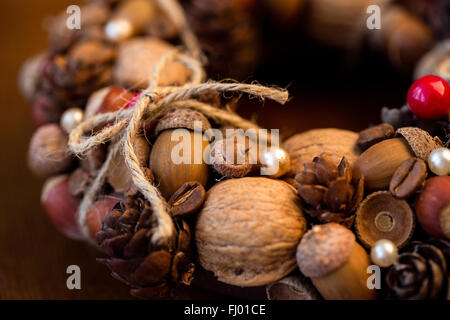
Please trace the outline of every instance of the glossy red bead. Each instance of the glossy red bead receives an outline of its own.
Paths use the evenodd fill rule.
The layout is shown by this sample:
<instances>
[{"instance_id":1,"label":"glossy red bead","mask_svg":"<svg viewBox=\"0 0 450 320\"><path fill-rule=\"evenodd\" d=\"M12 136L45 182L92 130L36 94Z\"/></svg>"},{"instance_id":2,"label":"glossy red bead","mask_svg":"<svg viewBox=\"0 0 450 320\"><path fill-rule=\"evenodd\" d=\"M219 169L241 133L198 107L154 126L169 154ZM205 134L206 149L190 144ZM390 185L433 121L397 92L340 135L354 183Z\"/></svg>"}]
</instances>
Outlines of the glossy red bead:
<instances>
[{"instance_id":1,"label":"glossy red bead","mask_svg":"<svg viewBox=\"0 0 450 320\"><path fill-rule=\"evenodd\" d=\"M427 75L416 80L409 89L407 96L407 102L411 111L420 119L429 120L436 120L448 116L450 109L450 85L443 79L437 76L431 75Z\"/></svg>"}]
</instances>

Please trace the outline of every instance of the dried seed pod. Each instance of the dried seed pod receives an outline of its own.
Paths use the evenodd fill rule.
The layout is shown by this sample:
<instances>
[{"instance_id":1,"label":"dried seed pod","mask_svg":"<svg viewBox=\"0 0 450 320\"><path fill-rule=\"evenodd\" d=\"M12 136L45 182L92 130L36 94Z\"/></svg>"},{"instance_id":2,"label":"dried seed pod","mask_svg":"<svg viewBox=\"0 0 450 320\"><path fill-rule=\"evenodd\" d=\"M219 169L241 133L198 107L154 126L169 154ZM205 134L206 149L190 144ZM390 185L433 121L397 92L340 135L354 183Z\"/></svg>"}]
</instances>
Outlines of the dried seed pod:
<instances>
[{"instance_id":1,"label":"dried seed pod","mask_svg":"<svg viewBox=\"0 0 450 320\"><path fill-rule=\"evenodd\" d=\"M376 299L376 290L370 290L367 286L367 269L370 264L370 260L368 255L365 251L355 240L354 234L346 228L336 223L330 223L322 225L316 225L304 235L297 249L297 262L301 271L305 276L310 277L315 287L326 300L367 300Z\"/></svg>"},{"instance_id":2,"label":"dried seed pod","mask_svg":"<svg viewBox=\"0 0 450 320\"><path fill-rule=\"evenodd\" d=\"M366 149L371 146L386 139L390 138L394 135L395 131L394 127L387 123L382 123L382 124L375 126L369 128L364 130L359 133L359 137L357 143L362 149Z\"/></svg>"},{"instance_id":3,"label":"dried seed pod","mask_svg":"<svg viewBox=\"0 0 450 320\"><path fill-rule=\"evenodd\" d=\"M188 182L182 185L171 197L168 202L171 207L171 212L174 217L185 217L191 215L196 212L200 209L204 202L206 197L206 193L204 188L201 184L196 181Z\"/></svg>"},{"instance_id":4,"label":"dried seed pod","mask_svg":"<svg viewBox=\"0 0 450 320\"><path fill-rule=\"evenodd\" d=\"M336 165L338 165L344 155L351 167L360 153L357 146L358 133L352 131L329 128L327 129L316 129L295 135L284 142L283 147L288 153L291 159L291 173L294 174L298 172L304 168L304 164L312 161L314 157L324 153L329 155Z\"/></svg>"},{"instance_id":5,"label":"dried seed pod","mask_svg":"<svg viewBox=\"0 0 450 320\"><path fill-rule=\"evenodd\" d=\"M266 288L267 298L270 300L321 300L320 295L312 284L309 279L306 278L299 274L286 277L278 281L268 285Z\"/></svg>"},{"instance_id":6,"label":"dried seed pod","mask_svg":"<svg viewBox=\"0 0 450 320\"><path fill-rule=\"evenodd\" d=\"M58 125L54 124L48 124L39 128L32 137L30 144L28 158L28 165L32 172L38 176L47 177L59 174L69 170L74 165L74 158L68 153L68 137Z\"/></svg>"},{"instance_id":7,"label":"dried seed pod","mask_svg":"<svg viewBox=\"0 0 450 320\"><path fill-rule=\"evenodd\" d=\"M114 80L123 87L131 87L141 89L147 88L150 77L156 64L165 54L174 49L173 46L161 40L154 38L135 38L121 43L118 50L118 55L113 73ZM176 61L167 64L160 76L159 81L159 85L163 86L176 85L183 85L191 75L190 71L181 63Z\"/></svg>"},{"instance_id":8,"label":"dried seed pod","mask_svg":"<svg viewBox=\"0 0 450 320\"><path fill-rule=\"evenodd\" d=\"M356 214L355 229L359 239L366 247L371 247L377 241L381 239L387 239L392 241L399 248L403 246L411 237L413 233L415 225L414 218L414 214L410 206L406 201L394 198L388 191L380 191L370 194L360 205Z\"/></svg>"},{"instance_id":9,"label":"dried seed pod","mask_svg":"<svg viewBox=\"0 0 450 320\"><path fill-rule=\"evenodd\" d=\"M306 221L298 204L295 191L290 185L282 181L260 177L254 178L247 177L243 178L226 180L215 185L208 192L205 204L198 216L195 231L195 236L200 264L207 270L212 271L219 280L229 284L246 287L264 285L278 280L290 273L295 267L295 253L296 247L306 228Z\"/></svg>"},{"instance_id":10,"label":"dried seed pod","mask_svg":"<svg viewBox=\"0 0 450 320\"><path fill-rule=\"evenodd\" d=\"M427 167L424 161L420 159L416 158L410 158L401 164L394 173L390 182L389 189L390 191L396 198L405 199L411 196L421 187L425 180L427 176Z\"/></svg>"}]
</instances>

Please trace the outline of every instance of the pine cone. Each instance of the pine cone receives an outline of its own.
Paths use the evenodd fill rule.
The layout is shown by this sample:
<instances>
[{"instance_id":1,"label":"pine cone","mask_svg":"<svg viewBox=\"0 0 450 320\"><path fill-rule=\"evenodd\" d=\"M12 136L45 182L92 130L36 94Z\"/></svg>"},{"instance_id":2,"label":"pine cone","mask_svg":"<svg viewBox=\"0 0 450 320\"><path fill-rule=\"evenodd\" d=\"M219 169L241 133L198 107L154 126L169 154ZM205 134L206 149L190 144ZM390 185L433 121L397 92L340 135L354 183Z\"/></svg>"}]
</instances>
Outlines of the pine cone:
<instances>
[{"instance_id":1,"label":"pine cone","mask_svg":"<svg viewBox=\"0 0 450 320\"><path fill-rule=\"evenodd\" d=\"M177 229L177 235L173 245L169 244L155 247L150 240L157 222L148 201L144 201L140 195L127 198L126 203L120 203L103 219L103 229L95 235L101 250L110 257L97 260L106 265L111 271L113 276L131 287L131 294L139 298L150 299L169 297L178 284L190 285L195 266L191 261L191 252L190 247L191 237L189 227L184 221L176 219L174 222Z\"/></svg>"},{"instance_id":2,"label":"pine cone","mask_svg":"<svg viewBox=\"0 0 450 320\"><path fill-rule=\"evenodd\" d=\"M388 288L387 297L391 299L411 300L434 299L447 299L449 278L447 266L450 259L450 242L443 240L432 240L427 243L416 241L412 242L399 257L397 261L388 271L386 278L386 284Z\"/></svg>"},{"instance_id":3,"label":"pine cone","mask_svg":"<svg viewBox=\"0 0 450 320\"><path fill-rule=\"evenodd\" d=\"M74 107L78 107L83 108L90 94L95 91L110 84L111 83L112 67L115 57L115 50L109 45L96 41L87 41L76 44L66 55L57 55L48 59L44 66L41 83L38 89L39 93L47 96L54 104L59 105L63 108Z\"/></svg>"},{"instance_id":4,"label":"pine cone","mask_svg":"<svg viewBox=\"0 0 450 320\"><path fill-rule=\"evenodd\" d=\"M252 72L256 65L259 55L259 40L257 30L250 14L244 11L235 0L187 0L183 2L189 23L196 35L198 36L202 49L209 58L208 73L214 77L234 77L239 78L248 77Z\"/></svg>"},{"instance_id":5,"label":"pine cone","mask_svg":"<svg viewBox=\"0 0 450 320\"><path fill-rule=\"evenodd\" d=\"M329 156L323 152L319 157L315 157L312 162L304 165L304 170L297 173L295 179L299 184L297 191L304 204L303 208L308 214L322 223L336 222L350 228L355 218L354 211L362 199L364 190L364 178L359 176L353 176L352 171L344 156L337 167Z\"/></svg>"}]
</instances>

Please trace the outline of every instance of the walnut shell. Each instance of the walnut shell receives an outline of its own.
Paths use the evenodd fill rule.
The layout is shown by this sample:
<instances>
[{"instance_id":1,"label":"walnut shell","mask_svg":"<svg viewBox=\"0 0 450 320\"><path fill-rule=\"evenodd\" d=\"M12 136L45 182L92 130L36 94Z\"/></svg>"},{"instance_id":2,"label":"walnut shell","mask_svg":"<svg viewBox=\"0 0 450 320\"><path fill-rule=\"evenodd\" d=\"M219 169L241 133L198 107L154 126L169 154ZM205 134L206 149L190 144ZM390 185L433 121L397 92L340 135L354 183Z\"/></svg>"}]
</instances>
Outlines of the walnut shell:
<instances>
[{"instance_id":1,"label":"walnut shell","mask_svg":"<svg viewBox=\"0 0 450 320\"><path fill-rule=\"evenodd\" d=\"M360 153L357 143L359 135L355 132L346 130L330 128L326 128L324 129L316 129L307 131L293 136L283 143L283 147L288 153L291 159L291 173L294 174L303 169L303 165L312 161L314 157L318 156L323 153L328 154L337 166L344 155L351 166L353 165Z\"/></svg>"},{"instance_id":2,"label":"walnut shell","mask_svg":"<svg viewBox=\"0 0 450 320\"><path fill-rule=\"evenodd\" d=\"M143 89L147 88L149 79L152 74L154 67L162 57L174 48L172 45L156 38L147 37L149 38L136 38L122 43L119 48L117 60L114 70L114 78L117 83L126 88L130 87ZM169 62L161 73L159 81L159 86L176 85L182 85L187 81L191 73L184 65L179 62Z\"/></svg>"},{"instance_id":3,"label":"walnut shell","mask_svg":"<svg viewBox=\"0 0 450 320\"><path fill-rule=\"evenodd\" d=\"M207 270L212 271L219 280L228 284L247 287L265 285L281 279L296 268L296 248L306 229L306 221L297 200L295 190L288 184L282 181L260 177L248 177L227 180L215 185L207 194L207 198L203 208L198 217L195 230L195 237L200 264Z\"/></svg>"}]
</instances>

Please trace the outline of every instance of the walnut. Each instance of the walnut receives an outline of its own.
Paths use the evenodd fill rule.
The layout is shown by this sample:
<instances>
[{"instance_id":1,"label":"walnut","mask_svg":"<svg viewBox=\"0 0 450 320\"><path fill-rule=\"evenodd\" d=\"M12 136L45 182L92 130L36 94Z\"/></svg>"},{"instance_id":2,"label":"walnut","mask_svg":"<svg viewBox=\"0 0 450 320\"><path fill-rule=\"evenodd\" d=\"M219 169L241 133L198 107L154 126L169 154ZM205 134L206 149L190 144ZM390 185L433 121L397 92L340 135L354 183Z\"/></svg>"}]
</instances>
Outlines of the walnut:
<instances>
[{"instance_id":1,"label":"walnut","mask_svg":"<svg viewBox=\"0 0 450 320\"><path fill-rule=\"evenodd\" d=\"M232 179L221 182L208 191L207 199L202 210L198 216L195 231L195 237L198 253L199 261L203 268L213 272L218 280L233 285L249 287L265 285L279 280L295 269L296 265L295 256L296 248L306 228L306 221L297 200L295 190L288 184L282 181L260 177L247 177L238 179Z\"/></svg>"}]
</instances>

